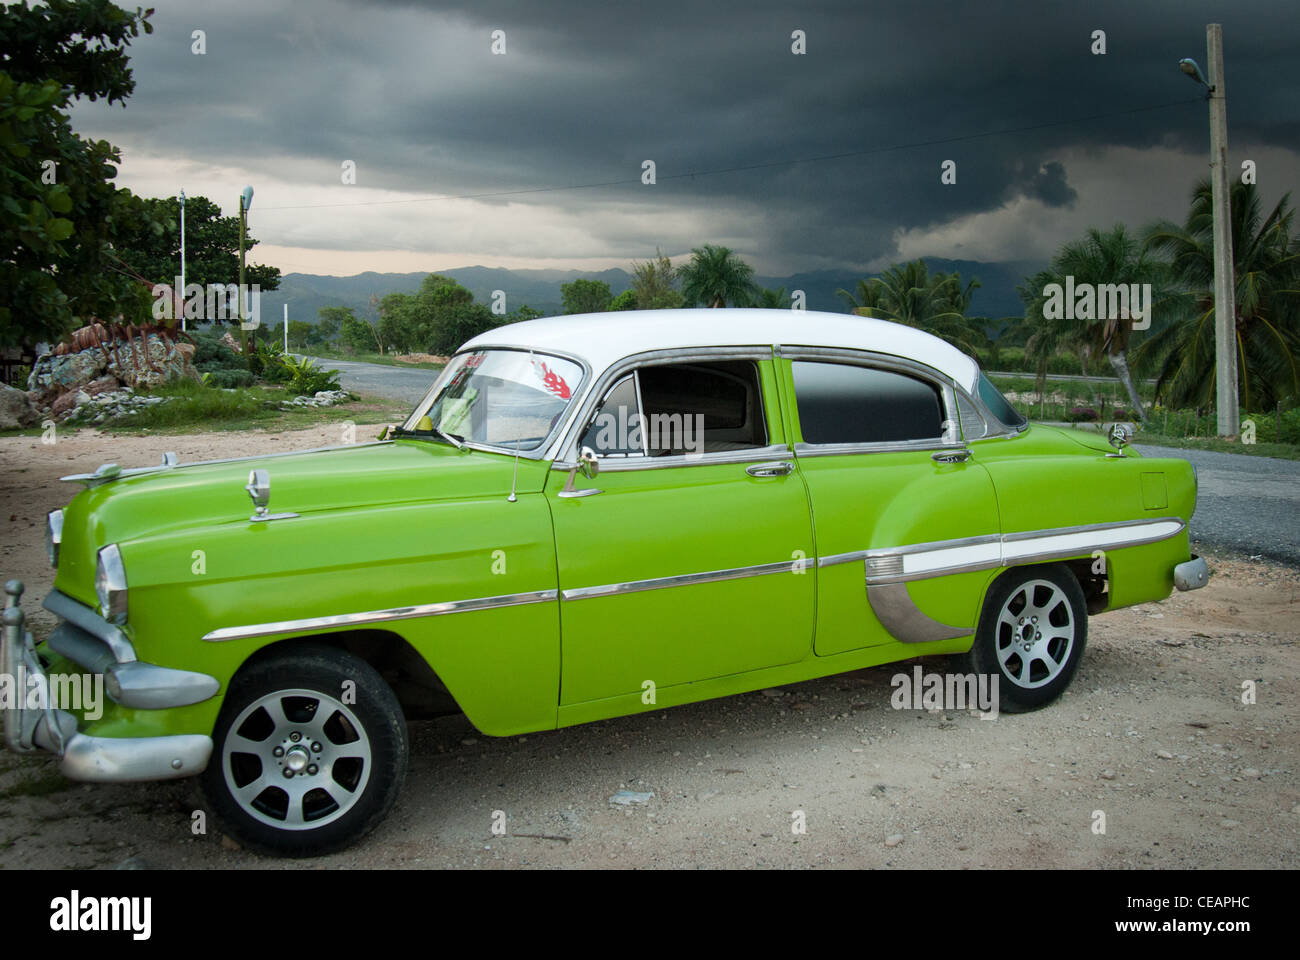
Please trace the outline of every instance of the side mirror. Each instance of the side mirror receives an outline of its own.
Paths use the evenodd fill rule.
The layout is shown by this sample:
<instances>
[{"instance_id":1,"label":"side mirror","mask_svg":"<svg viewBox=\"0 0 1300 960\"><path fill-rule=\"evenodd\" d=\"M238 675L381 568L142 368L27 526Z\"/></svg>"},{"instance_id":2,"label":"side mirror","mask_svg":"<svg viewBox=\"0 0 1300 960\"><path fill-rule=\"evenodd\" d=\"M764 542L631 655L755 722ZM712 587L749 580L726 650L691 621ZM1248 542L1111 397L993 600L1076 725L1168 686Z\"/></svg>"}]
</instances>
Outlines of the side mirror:
<instances>
[{"instance_id":1,"label":"side mirror","mask_svg":"<svg viewBox=\"0 0 1300 960\"><path fill-rule=\"evenodd\" d=\"M584 477L591 479L595 478L599 472L599 466L598 459L594 451L591 447L582 447L579 458L579 467Z\"/></svg>"}]
</instances>

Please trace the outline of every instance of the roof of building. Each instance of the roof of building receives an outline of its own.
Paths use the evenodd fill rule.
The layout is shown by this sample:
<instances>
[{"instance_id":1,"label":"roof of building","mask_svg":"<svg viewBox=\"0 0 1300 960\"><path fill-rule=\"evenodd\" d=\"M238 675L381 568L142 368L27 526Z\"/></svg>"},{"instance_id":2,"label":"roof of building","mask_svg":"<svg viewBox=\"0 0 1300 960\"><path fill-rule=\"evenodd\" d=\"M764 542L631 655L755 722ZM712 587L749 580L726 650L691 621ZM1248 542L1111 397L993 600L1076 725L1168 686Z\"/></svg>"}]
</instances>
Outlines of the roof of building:
<instances>
[{"instance_id":1,"label":"roof of building","mask_svg":"<svg viewBox=\"0 0 1300 960\"><path fill-rule=\"evenodd\" d=\"M978 371L975 361L943 340L921 330L896 323L853 315L777 309L697 309L610 312L541 318L498 327L470 340L465 347L521 346L576 355L589 363L595 375L628 356L654 350L687 347L771 345L834 347L866 350L919 361L950 377L969 392L974 392Z\"/></svg>"}]
</instances>

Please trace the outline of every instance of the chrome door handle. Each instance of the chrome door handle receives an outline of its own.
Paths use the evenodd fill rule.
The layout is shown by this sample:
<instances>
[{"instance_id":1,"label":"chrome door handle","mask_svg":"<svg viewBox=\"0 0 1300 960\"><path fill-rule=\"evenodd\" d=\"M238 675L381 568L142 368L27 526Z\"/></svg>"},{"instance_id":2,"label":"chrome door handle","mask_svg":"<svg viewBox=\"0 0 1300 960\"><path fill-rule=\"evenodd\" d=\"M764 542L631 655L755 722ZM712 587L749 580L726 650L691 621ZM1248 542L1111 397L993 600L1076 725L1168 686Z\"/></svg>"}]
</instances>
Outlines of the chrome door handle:
<instances>
[{"instance_id":1,"label":"chrome door handle","mask_svg":"<svg viewBox=\"0 0 1300 960\"><path fill-rule=\"evenodd\" d=\"M971 459L971 452L967 449L961 449L959 450L951 450L939 451L932 454L931 459L938 463L958 463L967 461Z\"/></svg>"},{"instance_id":2,"label":"chrome door handle","mask_svg":"<svg viewBox=\"0 0 1300 960\"><path fill-rule=\"evenodd\" d=\"M746 474L755 477L773 477L786 476L793 471L795 465L791 462L777 462L751 465L746 468Z\"/></svg>"}]
</instances>

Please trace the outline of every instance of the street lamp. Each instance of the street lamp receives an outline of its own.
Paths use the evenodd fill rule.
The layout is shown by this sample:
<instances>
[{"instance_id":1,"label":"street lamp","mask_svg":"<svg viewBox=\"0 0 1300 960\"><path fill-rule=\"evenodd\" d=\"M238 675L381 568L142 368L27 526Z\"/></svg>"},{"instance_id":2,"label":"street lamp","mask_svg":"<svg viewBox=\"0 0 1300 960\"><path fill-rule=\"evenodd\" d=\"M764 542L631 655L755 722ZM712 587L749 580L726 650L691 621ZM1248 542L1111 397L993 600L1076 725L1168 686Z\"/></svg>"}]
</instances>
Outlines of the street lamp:
<instances>
[{"instance_id":1,"label":"street lamp","mask_svg":"<svg viewBox=\"0 0 1300 960\"><path fill-rule=\"evenodd\" d=\"M241 352L247 358L247 344L245 328L245 246L247 213L251 205L253 197L253 187L245 186L240 196L240 239L240 259L238 293L238 311L240 326L240 336Z\"/></svg>"},{"instance_id":2,"label":"street lamp","mask_svg":"<svg viewBox=\"0 0 1300 960\"><path fill-rule=\"evenodd\" d=\"M1235 282L1226 155L1226 101L1221 24L1208 24L1207 28L1208 82L1193 59L1185 58L1178 62L1182 72L1206 88L1210 119L1212 207L1215 285L1216 395L1218 436L1236 436L1240 431L1235 304Z\"/></svg>"},{"instance_id":3,"label":"street lamp","mask_svg":"<svg viewBox=\"0 0 1300 960\"><path fill-rule=\"evenodd\" d=\"M184 303L185 295L186 259L185 252L185 209L186 195L182 188L179 195L180 213L180 248L181 262L180 279L181 289L179 293L182 304ZM181 312L181 326L183 333L186 329L184 309L182 305Z\"/></svg>"}]
</instances>

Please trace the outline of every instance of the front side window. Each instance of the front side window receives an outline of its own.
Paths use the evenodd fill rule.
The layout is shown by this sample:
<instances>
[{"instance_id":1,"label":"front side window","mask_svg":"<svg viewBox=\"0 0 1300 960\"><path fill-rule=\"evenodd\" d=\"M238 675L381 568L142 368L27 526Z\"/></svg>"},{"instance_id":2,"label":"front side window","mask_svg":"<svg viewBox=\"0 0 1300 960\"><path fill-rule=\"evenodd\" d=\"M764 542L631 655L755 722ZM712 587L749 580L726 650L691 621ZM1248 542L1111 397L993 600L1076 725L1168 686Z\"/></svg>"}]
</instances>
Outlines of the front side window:
<instances>
[{"instance_id":1,"label":"front side window","mask_svg":"<svg viewBox=\"0 0 1300 960\"><path fill-rule=\"evenodd\" d=\"M1015 409L981 370L979 377L977 389L981 401L993 416L1007 426L1016 429L1024 426L1027 422L1025 416Z\"/></svg>"},{"instance_id":2,"label":"front side window","mask_svg":"<svg viewBox=\"0 0 1300 960\"><path fill-rule=\"evenodd\" d=\"M939 440L944 434L943 400L939 388L924 379L888 370L830 362L794 361L793 372L797 407L804 442L812 444L855 444Z\"/></svg>"},{"instance_id":3,"label":"front side window","mask_svg":"<svg viewBox=\"0 0 1300 960\"><path fill-rule=\"evenodd\" d=\"M420 435L441 433L462 441L525 451L538 449L562 418L582 380L583 369L574 361L548 354L502 349L489 349L459 354L452 359L432 388L403 425L403 431ZM430 420L422 425L422 417Z\"/></svg>"},{"instance_id":4,"label":"front side window","mask_svg":"<svg viewBox=\"0 0 1300 960\"><path fill-rule=\"evenodd\" d=\"M602 456L668 456L699 455L766 446L767 440L756 364L751 361L723 361L643 366L620 380L607 394L585 431L580 443Z\"/></svg>"}]
</instances>

